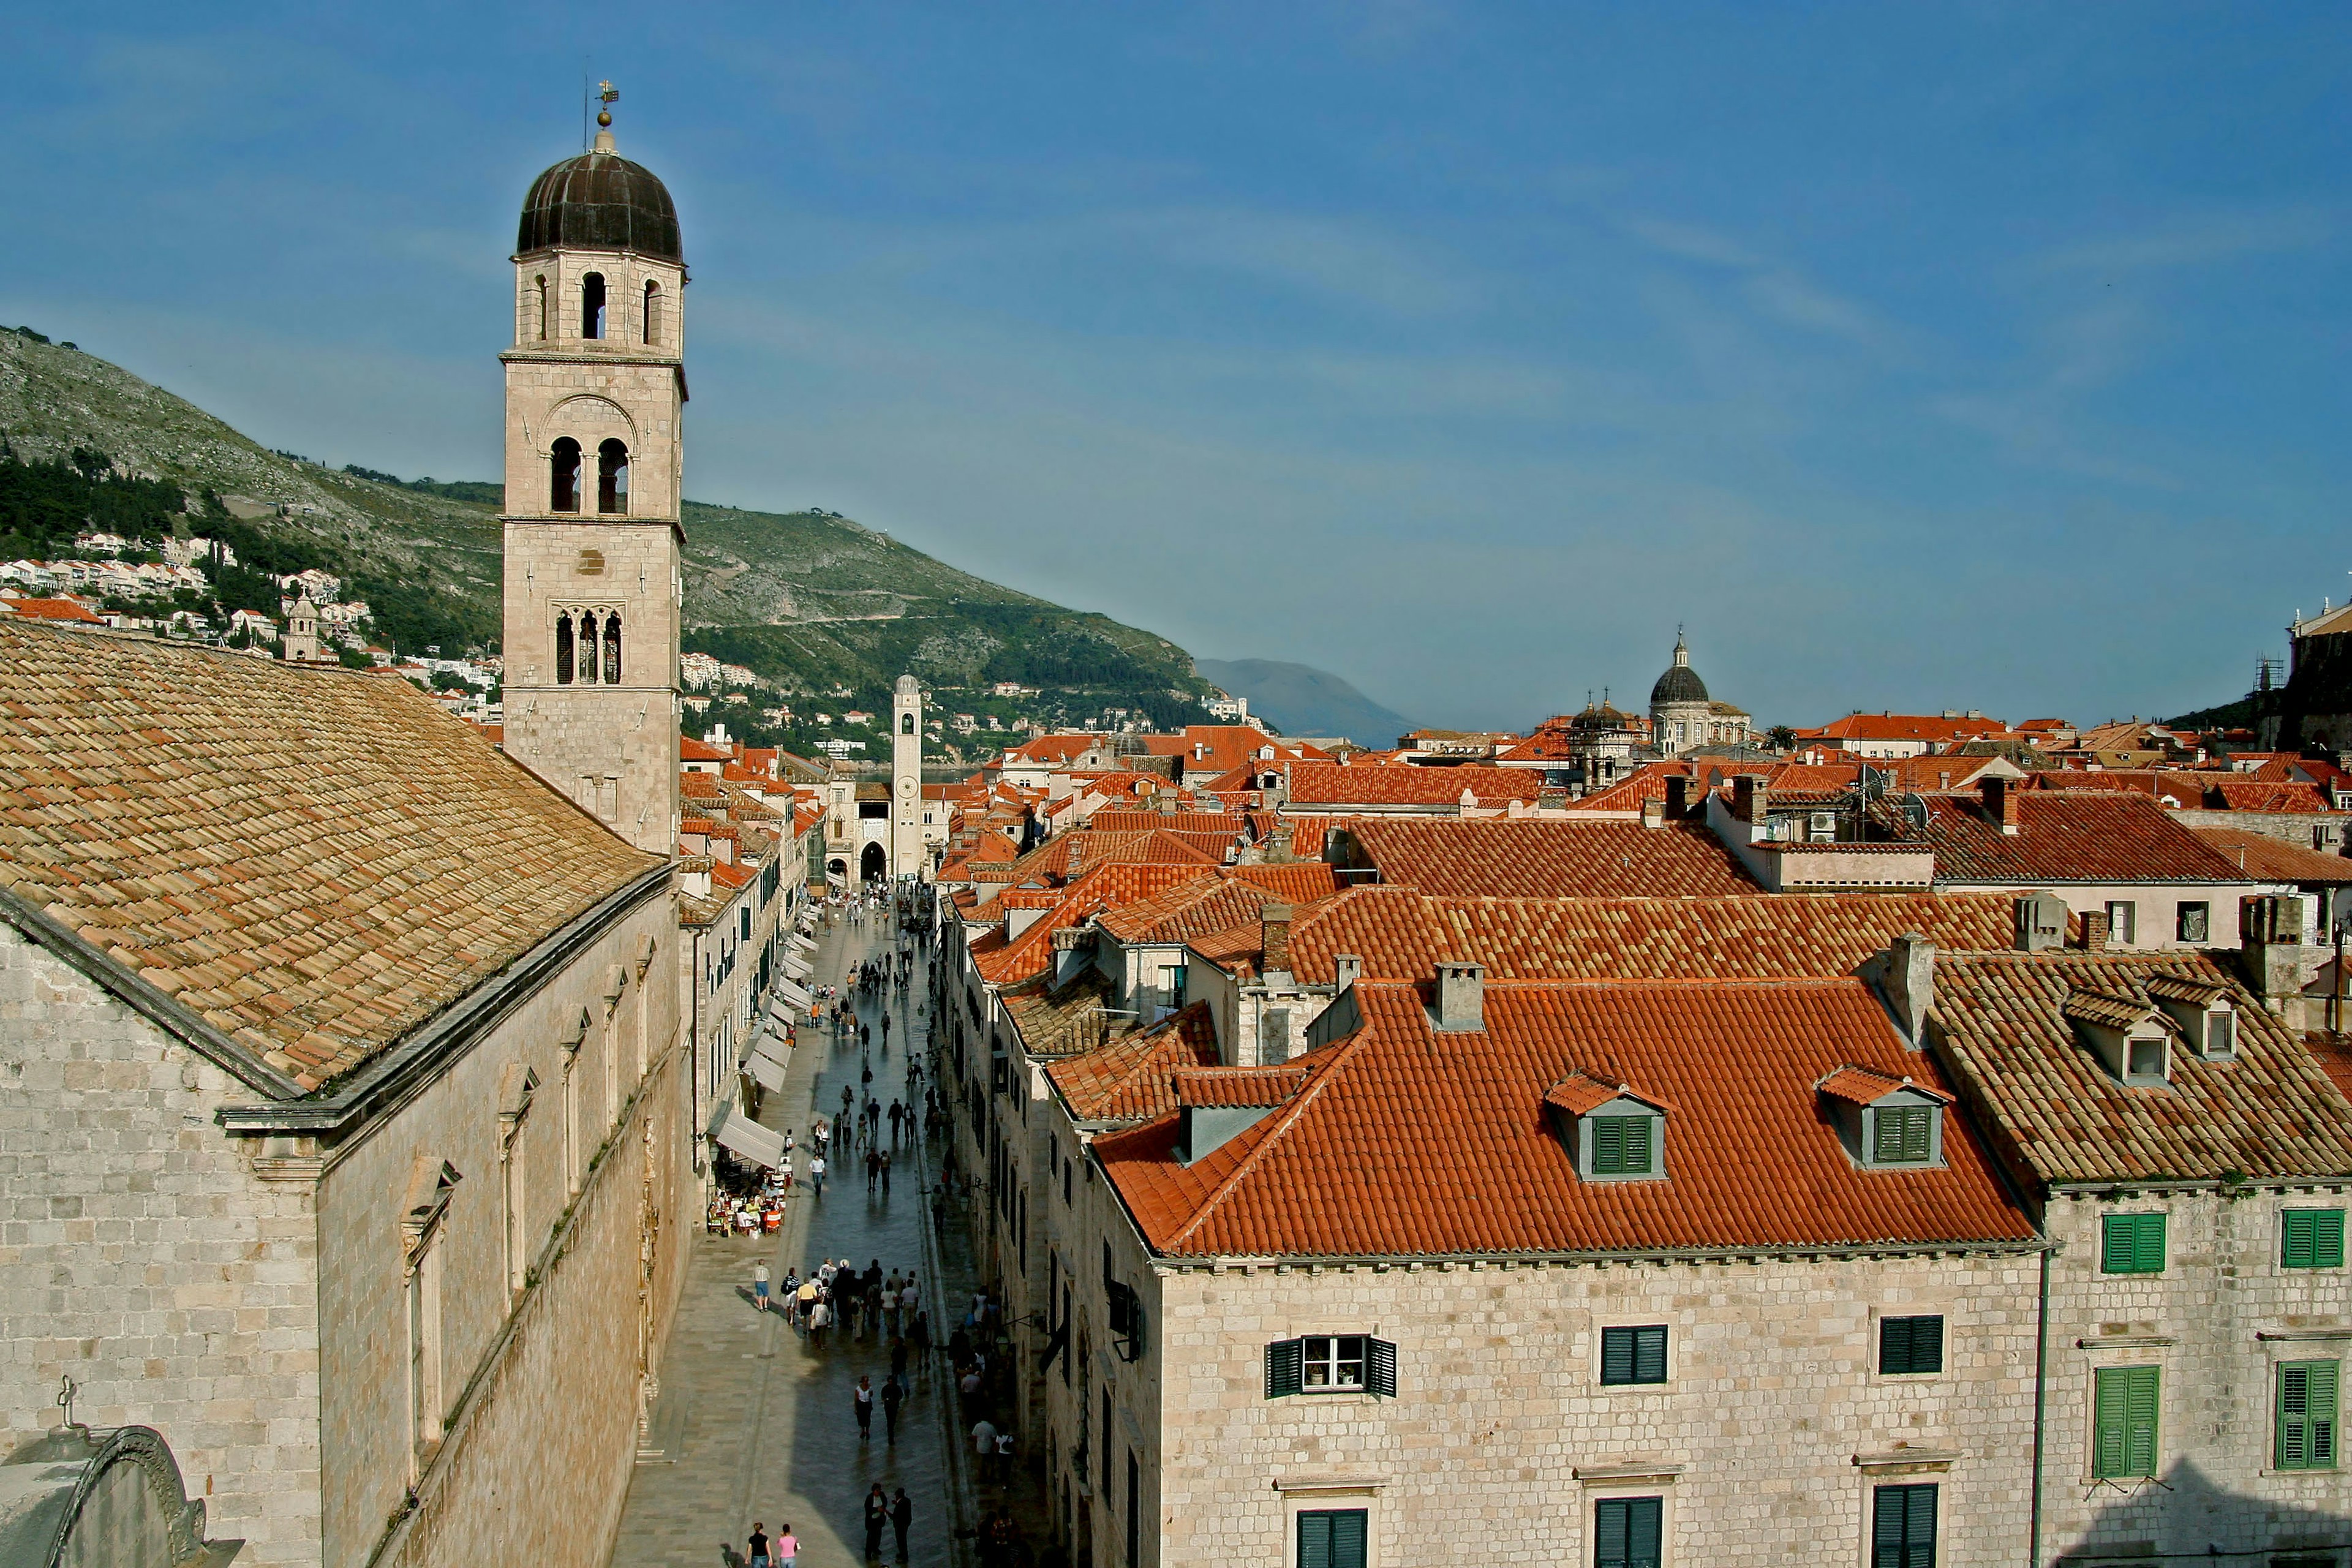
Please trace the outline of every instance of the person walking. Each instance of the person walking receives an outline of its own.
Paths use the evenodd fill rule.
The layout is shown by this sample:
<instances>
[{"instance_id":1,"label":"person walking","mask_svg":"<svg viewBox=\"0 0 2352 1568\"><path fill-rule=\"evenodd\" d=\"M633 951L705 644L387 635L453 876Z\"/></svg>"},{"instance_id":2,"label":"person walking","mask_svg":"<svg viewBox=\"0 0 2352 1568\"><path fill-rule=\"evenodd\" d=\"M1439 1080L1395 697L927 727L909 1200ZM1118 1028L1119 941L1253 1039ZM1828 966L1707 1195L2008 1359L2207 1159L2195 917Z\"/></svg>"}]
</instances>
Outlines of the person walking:
<instances>
[{"instance_id":1,"label":"person walking","mask_svg":"<svg viewBox=\"0 0 2352 1568\"><path fill-rule=\"evenodd\" d=\"M864 1160L867 1190L870 1196L875 1194L881 1167L879 1155L869 1144Z\"/></svg>"},{"instance_id":2,"label":"person walking","mask_svg":"<svg viewBox=\"0 0 2352 1568\"><path fill-rule=\"evenodd\" d=\"M769 1548L770 1543L762 1521L755 1521L748 1543L749 1568L772 1568Z\"/></svg>"},{"instance_id":3,"label":"person walking","mask_svg":"<svg viewBox=\"0 0 2352 1568\"><path fill-rule=\"evenodd\" d=\"M833 1308L821 1291L811 1310L809 1317L810 1327L809 1340L812 1350L821 1352L824 1342L824 1335L833 1320Z\"/></svg>"},{"instance_id":4,"label":"person walking","mask_svg":"<svg viewBox=\"0 0 2352 1568\"><path fill-rule=\"evenodd\" d=\"M905 1488L899 1487L891 1501L890 1517L895 1535L896 1557L899 1563L908 1562L908 1535L913 1510L910 1498Z\"/></svg>"},{"instance_id":5,"label":"person walking","mask_svg":"<svg viewBox=\"0 0 2352 1568\"><path fill-rule=\"evenodd\" d=\"M879 1154L878 1162L881 1193L886 1198L889 1194L891 1157L890 1152L886 1150Z\"/></svg>"},{"instance_id":6,"label":"person walking","mask_svg":"<svg viewBox=\"0 0 2352 1568\"><path fill-rule=\"evenodd\" d=\"M822 1198L827 1164L822 1153L812 1157L810 1167L810 1175L813 1195L817 1198Z\"/></svg>"},{"instance_id":7,"label":"person walking","mask_svg":"<svg viewBox=\"0 0 2352 1568\"><path fill-rule=\"evenodd\" d=\"M875 1401L875 1393L868 1375L861 1375L854 1393L854 1406L860 1443L870 1440L870 1430Z\"/></svg>"},{"instance_id":8,"label":"person walking","mask_svg":"<svg viewBox=\"0 0 2352 1568\"><path fill-rule=\"evenodd\" d=\"M751 1273L756 1309L762 1312L769 1310L769 1303L771 1277L769 1265L765 1258L755 1261Z\"/></svg>"},{"instance_id":9,"label":"person walking","mask_svg":"<svg viewBox=\"0 0 2352 1568\"><path fill-rule=\"evenodd\" d=\"M789 1522L780 1525L780 1530L772 1544L772 1558L773 1568L794 1568L799 1544Z\"/></svg>"},{"instance_id":10,"label":"person walking","mask_svg":"<svg viewBox=\"0 0 2352 1568\"><path fill-rule=\"evenodd\" d=\"M886 1440L888 1445L895 1446L900 1407L906 1397L906 1392L897 1373L887 1378L880 1394L886 1419Z\"/></svg>"},{"instance_id":11,"label":"person walking","mask_svg":"<svg viewBox=\"0 0 2352 1568\"><path fill-rule=\"evenodd\" d=\"M883 1529L890 1515L890 1501L878 1482L874 1484L865 1501L866 1557L869 1561L878 1561L881 1554L881 1537Z\"/></svg>"}]
</instances>

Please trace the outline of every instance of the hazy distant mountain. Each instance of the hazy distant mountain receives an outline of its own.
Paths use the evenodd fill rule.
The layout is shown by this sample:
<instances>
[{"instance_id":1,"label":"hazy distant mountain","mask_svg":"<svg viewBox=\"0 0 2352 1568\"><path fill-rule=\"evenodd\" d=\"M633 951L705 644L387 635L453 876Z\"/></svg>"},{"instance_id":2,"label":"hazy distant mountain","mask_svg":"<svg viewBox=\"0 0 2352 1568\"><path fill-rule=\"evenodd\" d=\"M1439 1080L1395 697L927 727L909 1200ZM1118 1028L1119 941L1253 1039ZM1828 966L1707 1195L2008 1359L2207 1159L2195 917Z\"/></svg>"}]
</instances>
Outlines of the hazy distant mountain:
<instances>
[{"instance_id":1,"label":"hazy distant mountain","mask_svg":"<svg viewBox=\"0 0 2352 1568\"><path fill-rule=\"evenodd\" d=\"M1247 700L1253 711L1286 734L1303 736L1345 736L1362 745L1386 749L1413 726L1412 721L1369 698L1339 676L1301 664L1261 659L1217 660L1197 659L1198 673L1232 694Z\"/></svg>"}]
</instances>

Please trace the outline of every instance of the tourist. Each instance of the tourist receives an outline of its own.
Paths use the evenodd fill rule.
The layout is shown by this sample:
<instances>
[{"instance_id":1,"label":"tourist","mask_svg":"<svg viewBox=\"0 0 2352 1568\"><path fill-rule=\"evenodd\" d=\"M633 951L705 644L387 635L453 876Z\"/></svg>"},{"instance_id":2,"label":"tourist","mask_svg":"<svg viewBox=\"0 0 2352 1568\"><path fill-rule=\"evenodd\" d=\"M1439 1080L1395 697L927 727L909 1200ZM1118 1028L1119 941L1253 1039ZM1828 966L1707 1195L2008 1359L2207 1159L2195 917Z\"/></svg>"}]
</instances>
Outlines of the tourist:
<instances>
[{"instance_id":1,"label":"tourist","mask_svg":"<svg viewBox=\"0 0 2352 1568\"><path fill-rule=\"evenodd\" d=\"M799 1544L788 1521L780 1526L780 1531L772 1542L772 1558L774 1568L794 1568Z\"/></svg>"},{"instance_id":2,"label":"tourist","mask_svg":"<svg viewBox=\"0 0 2352 1568\"><path fill-rule=\"evenodd\" d=\"M995 1451L996 1427L982 1415L971 1427L971 1436L979 1468L984 1471Z\"/></svg>"},{"instance_id":3,"label":"tourist","mask_svg":"<svg viewBox=\"0 0 2352 1568\"><path fill-rule=\"evenodd\" d=\"M813 1157L810 1163L810 1180L814 1197L821 1199L826 1173L826 1161L821 1153Z\"/></svg>"},{"instance_id":4,"label":"tourist","mask_svg":"<svg viewBox=\"0 0 2352 1568\"><path fill-rule=\"evenodd\" d=\"M765 1533L763 1521L755 1521L749 1541L749 1568L771 1568L771 1560L769 1552L769 1539Z\"/></svg>"},{"instance_id":5,"label":"tourist","mask_svg":"<svg viewBox=\"0 0 2352 1568\"><path fill-rule=\"evenodd\" d=\"M894 1373L887 1379L880 1393L886 1416L886 1441L894 1447L900 1406L907 1395L898 1374Z\"/></svg>"},{"instance_id":6,"label":"tourist","mask_svg":"<svg viewBox=\"0 0 2352 1568\"><path fill-rule=\"evenodd\" d=\"M833 1309L821 1291L810 1313L809 1342L813 1350L822 1351L824 1333L833 1321Z\"/></svg>"},{"instance_id":7,"label":"tourist","mask_svg":"<svg viewBox=\"0 0 2352 1568\"><path fill-rule=\"evenodd\" d=\"M756 1309L763 1313L769 1310L769 1301L771 1275L768 1262L763 1258L755 1262L751 1273Z\"/></svg>"},{"instance_id":8,"label":"tourist","mask_svg":"<svg viewBox=\"0 0 2352 1568\"><path fill-rule=\"evenodd\" d=\"M869 1440L875 1396L869 1375L861 1375L854 1392L854 1410L858 1430L859 1441L863 1443Z\"/></svg>"},{"instance_id":9,"label":"tourist","mask_svg":"<svg viewBox=\"0 0 2352 1568\"><path fill-rule=\"evenodd\" d=\"M890 1515L889 1501L879 1482L874 1484L865 1501L866 1557L869 1561L877 1561L881 1557L881 1532Z\"/></svg>"},{"instance_id":10,"label":"tourist","mask_svg":"<svg viewBox=\"0 0 2352 1568\"><path fill-rule=\"evenodd\" d=\"M891 1501L890 1519L894 1530L897 1560L901 1563L908 1561L908 1533L913 1511L911 1500L905 1488L899 1487Z\"/></svg>"}]
</instances>

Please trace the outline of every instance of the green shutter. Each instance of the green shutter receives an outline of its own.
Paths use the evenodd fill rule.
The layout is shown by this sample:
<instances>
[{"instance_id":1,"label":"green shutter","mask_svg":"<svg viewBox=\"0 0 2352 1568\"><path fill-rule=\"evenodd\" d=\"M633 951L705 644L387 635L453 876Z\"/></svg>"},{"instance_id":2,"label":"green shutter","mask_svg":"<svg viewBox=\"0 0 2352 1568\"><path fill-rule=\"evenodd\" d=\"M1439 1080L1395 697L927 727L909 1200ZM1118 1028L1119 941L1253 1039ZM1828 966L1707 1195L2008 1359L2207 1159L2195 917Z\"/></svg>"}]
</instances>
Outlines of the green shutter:
<instances>
[{"instance_id":1,"label":"green shutter","mask_svg":"<svg viewBox=\"0 0 2352 1568\"><path fill-rule=\"evenodd\" d=\"M1623 1135L1626 1119L1615 1117L1595 1118L1592 1123L1592 1144L1591 1167L1595 1174L1619 1174L1624 1168L1625 1155Z\"/></svg>"},{"instance_id":2,"label":"green shutter","mask_svg":"<svg viewBox=\"0 0 2352 1568\"><path fill-rule=\"evenodd\" d=\"M2094 1475L2102 1479L2153 1476L2157 1465L2160 1371L2154 1367L2100 1368L2095 1373L2094 1424Z\"/></svg>"},{"instance_id":3,"label":"green shutter","mask_svg":"<svg viewBox=\"0 0 2352 1568\"><path fill-rule=\"evenodd\" d=\"M1651 1142L1652 1123L1647 1117L1617 1118L1622 1127L1624 1146L1622 1172L1629 1174L1647 1174L1652 1169Z\"/></svg>"},{"instance_id":4,"label":"green shutter","mask_svg":"<svg viewBox=\"0 0 2352 1568\"><path fill-rule=\"evenodd\" d=\"M1601 1380L1603 1384L1626 1384L1633 1381L1633 1334L1632 1329L1604 1328L1602 1337Z\"/></svg>"},{"instance_id":5,"label":"green shutter","mask_svg":"<svg viewBox=\"0 0 2352 1568\"><path fill-rule=\"evenodd\" d=\"M1396 1348L1392 1342L1369 1337L1365 1342L1367 1391L1376 1395L1392 1397L1396 1394Z\"/></svg>"},{"instance_id":6,"label":"green shutter","mask_svg":"<svg viewBox=\"0 0 2352 1568\"><path fill-rule=\"evenodd\" d=\"M1601 1380L1604 1384L1655 1384L1666 1381L1667 1327L1661 1325L1604 1328L1602 1335Z\"/></svg>"},{"instance_id":7,"label":"green shutter","mask_svg":"<svg viewBox=\"0 0 2352 1568\"><path fill-rule=\"evenodd\" d=\"M2336 1444L2338 1363L2332 1362L2281 1363L2277 1373L2278 1428L2276 1467L2282 1469L2333 1468L2336 1462Z\"/></svg>"},{"instance_id":8,"label":"green shutter","mask_svg":"<svg viewBox=\"0 0 2352 1568\"><path fill-rule=\"evenodd\" d=\"M1938 1489L1935 1483L1879 1486L1874 1489L1872 1568L1934 1568L1936 1521Z\"/></svg>"},{"instance_id":9,"label":"green shutter","mask_svg":"<svg viewBox=\"0 0 2352 1568\"><path fill-rule=\"evenodd\" d=\"M1273 1399L1300 1393L1303 1386L1303 1345L1301 1340L1290 1339L1267 1345L1265 1366L1265 1398Z\"/></svg>"},{"instance_id":10,"label":"green shutter","mask_svg":"<svg viewBox=\"0 0 2352 1568\"><path fill-rule=\"evenodd\" d=\"M1367 1510L1301 1511L1298 1519L1298 1568L1366 1568Z\"/></svg>"},{"instance_id":11,"label":"green shutter","mask_svg":"<svg viewBox=\"0 0 2352 1568\"><path fill-rule=\"evenodd\" d=\"M1942 1372L1943 1318L1939 1314L1882 1319L1882 1338L1879 1370L1882 1374L1933 1373Z\"/></svg>"},{"instance_id":12,"label":"green shutter","mask_svg":"<svg viewBox=\"0 0 2352 1568\"><path fill-rule=\"evenodd\" d=\"M2282 1267L2293 1268L2335 1268L2343 1267L2344 1211L2339 1209L2286 1210L2283 1216Z\"/></svg>"},{"instance_id":13,"label":"green shutter","mask_svg":"<svg viewBox=\"0 0 2352 1568\"><path fill-rule=\"evenodd\" d=\"M1298 1568L1333 1568L1331 1558L1331 1514L1327 1511L1302 1511L1298 1516Z\"/></svg>"},{"instance_id":14,"label":"green shutter","mask_svg":"<svg viewBox=\"0 0 2352 1568\"><path fill-rule=\"evenodd\" d=\"M1634 1380L1638 1383L1664 1383L1666 1379L1667 1330L1664 1325L1634 1329Z\"/></svg>"},{"instance_id":15,"label":"green shutter","mask_svg":"<svg viewBox=\"0 0 2352 1568\"><path fill-rule=\"evenodd\" d=\"M1602 1500L1596 1503L1594 1568L1658 1568L1662 1553L1662 1499L1655 1498Z\"/></svg>"},{"instance_id":16,"label":"green shutter","mask_svg":"<svg viewBox=\"0 0 2352 1568\"><path fill-rule=\"evenodd\" d=\"M2107 1215L2103 1222L2102 1272L2109 1274L2161 1274L2166 1265L2166 1215L2161 1213Z\"/></svg>"}]
</instances>

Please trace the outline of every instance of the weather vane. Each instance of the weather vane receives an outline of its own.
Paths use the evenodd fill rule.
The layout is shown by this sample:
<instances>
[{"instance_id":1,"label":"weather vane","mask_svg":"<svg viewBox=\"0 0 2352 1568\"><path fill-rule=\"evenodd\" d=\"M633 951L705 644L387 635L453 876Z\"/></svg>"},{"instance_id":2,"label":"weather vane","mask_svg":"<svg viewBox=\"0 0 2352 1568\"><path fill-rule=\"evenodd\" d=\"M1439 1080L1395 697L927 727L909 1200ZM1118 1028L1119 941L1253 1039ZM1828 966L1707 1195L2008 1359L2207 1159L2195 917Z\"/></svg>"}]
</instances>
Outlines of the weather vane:
<instances>
[{"instance_id":1,"label":"weather vane","mask_svg":"<svg viewBox=\"0 0 2352 1568\"><path fill-rule=\"evenodd\" d=\"M600 81L597 99L604 107L600 108L596 117L596 122L601 129L609 129L612 123L610 105L617 100L620 95L610 80Z\"/></svg>"}]
</instances>

